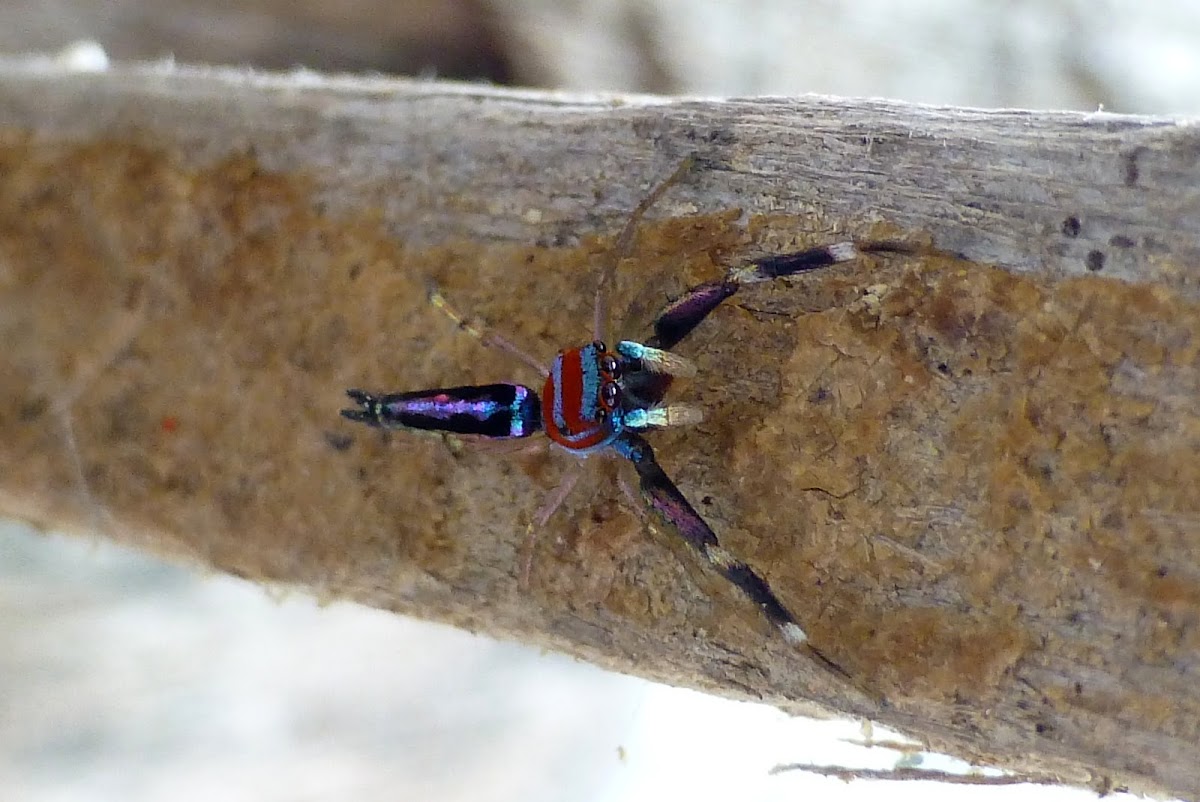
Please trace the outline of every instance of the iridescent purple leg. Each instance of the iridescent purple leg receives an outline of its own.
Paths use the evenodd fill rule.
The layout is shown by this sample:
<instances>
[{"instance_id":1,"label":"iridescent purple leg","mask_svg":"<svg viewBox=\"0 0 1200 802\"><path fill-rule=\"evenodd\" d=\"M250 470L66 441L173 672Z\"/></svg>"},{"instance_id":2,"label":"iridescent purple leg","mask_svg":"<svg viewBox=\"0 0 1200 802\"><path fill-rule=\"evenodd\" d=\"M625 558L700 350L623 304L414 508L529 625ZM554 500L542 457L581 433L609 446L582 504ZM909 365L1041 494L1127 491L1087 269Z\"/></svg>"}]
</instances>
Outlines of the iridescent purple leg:
<instances>
[{"instance_id":1,"label":"iridescent purple leg","mask_svg":"<svg viewBox=\"0 0 1200 802\"><path fill-rule=\"evenodd\" d=\"M765 580L751 567L737 558L721 546L715 533L666 474L657 462L652 448L641 436L627 431L614 444L613 449L632 462L638 475L641 494L649 508L658 518L681 536L694 550L720 574L737 587L760 608L768 620L778 628L785 639L794 644L806 644L811 653L828 668L846 678L848 674L807 643L807 635L794 616L786 609Z\"/></svg>"},{"instance_id":2,"label":"iridescent purple leg","mask_svg":"<svg viewBox=\"0 0 1200 802\"><path fill-rule=\"evenodd\" d=\"M738 292L744 285L772 280L826 267L858 258L864 252L912 253L915 249L902 243L880 243L856 244L852 242L843 242L793 253L763 257L741 267L732 269L725 279L699 285L665 308L654 324L654 335L645 342L651 348L668 350L680 342L723 302Z\"/></svg>"}]
</instances>

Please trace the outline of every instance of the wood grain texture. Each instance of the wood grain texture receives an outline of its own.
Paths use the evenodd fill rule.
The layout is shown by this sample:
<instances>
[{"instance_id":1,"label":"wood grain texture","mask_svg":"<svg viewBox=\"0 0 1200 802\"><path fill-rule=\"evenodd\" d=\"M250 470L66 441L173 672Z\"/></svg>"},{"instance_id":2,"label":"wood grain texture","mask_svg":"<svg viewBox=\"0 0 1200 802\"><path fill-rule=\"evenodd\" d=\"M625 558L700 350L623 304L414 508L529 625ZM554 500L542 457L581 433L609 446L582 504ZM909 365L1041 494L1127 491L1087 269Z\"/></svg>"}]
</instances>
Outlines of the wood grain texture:
<instances>
[{"instance_id":1,"label":"wood grain texture","mask_svg":"<svg viewBox=\"0 0 1200 802\"><path fill-rule=\"evenodd\" d=\"M0 71L0 481L0 511L45 525L94 532L216 569L545 645L618 670L803 710L815 705L895 726L939 749L1099 788L1124 787L1200 799L1194 763L1200 728L1200 135L1185 121L1095 115L975 111L817 98L729 101L587 98L450 85L128 66L97 74L68 74L48 63L4 62ZM784 644L746 601L624 502L617 463L599 459L538 540L531 589L516 589L517 553L527 521L571 464L568 455L473 448L439 438L376 434L338 420L344 387L397 389L534 377L517 361L484 349L424 302L426 280L541 358L589 337L593 286L624 218L655 182L692 153L700 165L654 207L620 269L612 301L621 334L639 335L665 300L747 258L853 237L901 239L938 248L942 256L877 258L744 291L681 346L702 374L675 394L706 409L703 425L653 436L660 460L733 552L763 573L823 650L856 679L842 683Z\"/></svg>"}]
</instances>

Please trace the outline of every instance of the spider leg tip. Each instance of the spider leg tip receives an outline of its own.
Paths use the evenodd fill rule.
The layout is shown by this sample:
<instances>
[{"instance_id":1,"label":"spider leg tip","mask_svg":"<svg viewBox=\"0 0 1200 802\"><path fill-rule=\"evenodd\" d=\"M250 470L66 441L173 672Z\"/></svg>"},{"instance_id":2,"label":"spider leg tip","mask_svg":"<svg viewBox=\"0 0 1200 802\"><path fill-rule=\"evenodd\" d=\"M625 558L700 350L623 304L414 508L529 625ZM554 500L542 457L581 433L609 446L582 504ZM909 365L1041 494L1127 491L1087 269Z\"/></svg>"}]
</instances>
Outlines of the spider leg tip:
<instances>
[{"instance_id":1,"label":"spider leg tip","mask_svg":"<svg viewBox=\"0 0 1200 802\"><path fill-rule=\"evenodd\" d=\"M785 640L794 645L800 645L806 643L808 639L807 633L797 624L793 622L787 622L779 625L779 628Z\"/></svg>"}]
</instances>

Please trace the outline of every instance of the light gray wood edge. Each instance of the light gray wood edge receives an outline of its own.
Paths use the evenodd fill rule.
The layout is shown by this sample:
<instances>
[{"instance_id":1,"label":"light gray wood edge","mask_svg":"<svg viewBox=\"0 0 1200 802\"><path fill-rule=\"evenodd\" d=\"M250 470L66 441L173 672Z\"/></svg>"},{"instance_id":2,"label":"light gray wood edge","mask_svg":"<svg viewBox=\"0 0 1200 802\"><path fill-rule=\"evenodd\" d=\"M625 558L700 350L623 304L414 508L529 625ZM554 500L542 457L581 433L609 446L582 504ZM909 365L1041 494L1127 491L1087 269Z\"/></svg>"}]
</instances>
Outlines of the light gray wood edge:
<instances>
[{"instance_id":1,"label":"light gray wood edge","mask_svg":"<svg viewBox=\"0 0 1200 802\"><path fill-rule=\"evenodd\" d=\"M991 111L821 97L714 100L574 95L380 78L324 77L309 73L261 74L237 70L135 64L93 73L67 71L46 60L0 61L0 125L30 126L48 138L142 135L176 143L198 162L251 146L268 169L308 169L322 181L331 209L378 203L398 236L418 244L461 234L527 243L577 235L581 219L609 228L633 207L647 186L688 154L697 153L708 169L666 198L656 214L738 207L750 212L818 212L855 228L879 221L930 237L938 248L1017 271L1068 275L1095 272L1129 281L1161 284L1194 299L1200 291L1200 133L1194 121L1098 113Z\"/></svg>"}]
</instances>

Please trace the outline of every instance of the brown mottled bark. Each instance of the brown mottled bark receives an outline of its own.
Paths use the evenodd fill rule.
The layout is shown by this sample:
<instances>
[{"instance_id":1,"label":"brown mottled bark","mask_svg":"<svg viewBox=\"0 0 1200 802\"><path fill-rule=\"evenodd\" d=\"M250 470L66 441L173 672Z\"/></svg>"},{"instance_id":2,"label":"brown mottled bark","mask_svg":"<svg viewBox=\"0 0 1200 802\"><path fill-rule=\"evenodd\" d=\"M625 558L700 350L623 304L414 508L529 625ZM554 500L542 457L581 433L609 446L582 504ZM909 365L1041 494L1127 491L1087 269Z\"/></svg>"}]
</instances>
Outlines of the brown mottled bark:
<instances>
[{"instance_id":1,"label":"brown mottled bark","mask_svg":"<svg viewBox=\"0 0 1200 802\"><path fill-rule=\"evenodd\" d=\"M1123 786L1200 798L1195 756L1200 736L1200 204L1197 130L1172 120L1093 115L971 111L824 99L727 101L601 100L438 84L314 79L136 67L73 75L47 65L5 63L0 85L0 511L50 526L89 530L207 566L557 648L622 671L799 708L811 703L893 725L941 750L1102 788ZM381 436L338 419L346 386L394 389L533 377L518 361L484 349L424 302L425 280L541 357L589 337L593 285L614 233L648 187L693 152L702 165L653 208L619 274L612 303L622 334L640 335L662 301L748 257L852 237L924 242L962 257L875 257L796 280L752 287L711 317L679 350L699 363L701 376L675 393L708 411L702 426L652 436L660 460L734 553L763 572L821 649L856 678L846 685L788 647L744 599L663 533L649 533L619 492L617 463L594 459L582 484L539 538L530 590L517 591L517 552L528 519L571 461L566 455L466 448L434 437Z\"/></svg>"}]
</instances>

